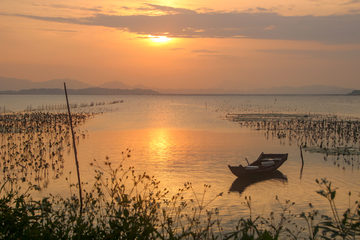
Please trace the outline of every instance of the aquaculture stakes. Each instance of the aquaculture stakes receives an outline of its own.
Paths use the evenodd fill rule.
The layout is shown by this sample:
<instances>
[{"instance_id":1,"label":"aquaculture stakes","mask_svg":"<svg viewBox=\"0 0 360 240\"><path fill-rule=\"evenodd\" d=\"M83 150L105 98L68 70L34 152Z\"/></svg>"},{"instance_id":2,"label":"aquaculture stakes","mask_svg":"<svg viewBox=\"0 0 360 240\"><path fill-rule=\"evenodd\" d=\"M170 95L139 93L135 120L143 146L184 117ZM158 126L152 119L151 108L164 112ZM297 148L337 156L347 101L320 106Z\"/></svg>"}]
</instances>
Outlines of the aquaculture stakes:
<instances>
[{"instance_id":1,"label":"aquaculture stakes","mask_svg":"<svg viewBox=\"0 0 360 240\"><path fill-rule=\"evenodd\" d=\"M269 113L260 113L238 114L234 113L225 115L226 119L237 123L242 126L257 130L263 131L266 138L278 138L283 145L286 139L290 145L295 141L298 146L302 146L303 149L312 153L323 153L326 161L328 156L332 156L333 163L338 166L345 168L346 165L359 168L360 143L359 139L360 131L360 123L359 119L349 119L351 118L341 119L337 116L317 115L295 114Z\"/></svg>"},{"instance_id":2,"label":"aquaculture stakes","mask_svg":"<svg viewBox=\"0 0 360 240\"><path fill-rule=\"evenodd\" d=\"M64 154L70 154L72 150L72 143L68 113L65 111L67 104L45 104L34 110L30 105L25 111L17 112L12 112L4 106L1 110L0 115L0 168L3 174L0 184L8 179L17 180L30 183L35 182L43 187L47 187L50 178L57 179L63 174L64 162ZM78 111L72 112L72 122L74 129L74 136L77 143L86 137L87 132L79 128L90 118L98 114L102 114L106 112L115 111L114 108L107 109L104 105L111 105L125 102L122 100L115 100L108 102L96 102L76 104L69 104L71 108Z\"/></svg>"},{"instance_id":3,"label":"aquaculture stakes","mask_svg":"<svg viewBox=\"0 0 360 240\"><path fill-rule=\"evenodd\" d=\"M0 131L1 135L0 144L0 167L3 173L2 181L9 178L24 181L35 181L38 183L43 181L45 188L51 171L52 173L52 178L57 179L62 173L65 152L70 153L71 149L71 139L68 114L63 113L23 112L21 113L0 114ZM77 113L73 114L72 121L76 128L85 123L87 119L93 116L92 114ZM86 132L77 130L75 136L79 142L80 137L85 138Z\"/></svg>"}]
</instances>

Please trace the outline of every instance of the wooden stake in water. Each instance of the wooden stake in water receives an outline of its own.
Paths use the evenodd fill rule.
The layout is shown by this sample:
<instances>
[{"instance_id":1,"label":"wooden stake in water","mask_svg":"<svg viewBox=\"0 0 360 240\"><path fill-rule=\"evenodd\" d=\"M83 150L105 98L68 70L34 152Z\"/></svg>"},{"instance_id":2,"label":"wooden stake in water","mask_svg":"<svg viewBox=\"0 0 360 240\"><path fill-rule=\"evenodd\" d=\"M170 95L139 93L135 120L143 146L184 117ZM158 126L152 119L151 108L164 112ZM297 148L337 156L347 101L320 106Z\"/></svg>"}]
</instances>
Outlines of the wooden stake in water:
<instances>
[{"instance_id":1,"label":"wooden stake in water","mask_svg":"<svg viewBox=\"0 0 360 240\"><path fill-rule=\"evenodd\" d=\"M67 92L66 85L65 81L64 83L64 87L66 98L67 105L69 118L71 132L72 134L73 144L75 159L76 164L78 181L79 189L80 207L80 218L82 215L82 210L83 206L82 195L81 182L80 178L79 165L77 157L77 152L76 148L74 132L73 130L71 114L70 109Z\"/></svg>"},{"instance_id":2,"label":"wooden stake in water","mask_svg":"<svg viewBox=\"0 0 360 240\"><path fill-rule=\"evenodd\" d=\"M303 154L302 149L302 144L301 142L300 149L300 154L302 162L302 164L300 172L300 181L302 179L302 175L304 164Z\"/></svg>"}]
</instances>

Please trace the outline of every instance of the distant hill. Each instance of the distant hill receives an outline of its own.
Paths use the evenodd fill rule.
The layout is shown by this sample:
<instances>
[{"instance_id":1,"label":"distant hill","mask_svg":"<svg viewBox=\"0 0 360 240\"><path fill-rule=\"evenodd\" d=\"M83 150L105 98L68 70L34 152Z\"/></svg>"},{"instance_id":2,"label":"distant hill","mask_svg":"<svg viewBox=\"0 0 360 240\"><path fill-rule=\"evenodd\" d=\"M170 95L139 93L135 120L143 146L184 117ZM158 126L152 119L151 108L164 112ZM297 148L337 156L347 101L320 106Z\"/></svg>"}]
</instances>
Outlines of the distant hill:
<instances>
[{"instance_id":1,"label":"distant hill","mask_svg":"<svg viewBox=\"0 0 360 240\"><path fill-rule=\"evenodd\" d=\"M3 91L11 90L16 91L25 89L46 88L63 88L63 83L66 82L66 84L67 88L72 89L79 89L93 87L90 85L77 80L71 79L55 79L47 81L41 82L34 82L30 80L26 79L20 79L12 78L0 77L0 90Z\"/></svg>"},{"instance_id":2,"label":"distant hill","mask_svg":"<svg viewBox=\"0 0 360 240\"><path fill-rule=\"evenodd\" d=\"M119 89L97 88L86 88L84 89L67 89L67 93L70 95L155 95L160 94L157 92L152 90L144 89ZM17 91L7 90L9 91L0 91L0 94L5 94L28 95L64 95L64 89L56 88L42 88L38 89L25 89Z\"/></svg>"},{"instance_id":3,"label":"distant hill","mask_svg":"<svg viewBox=\"0 0 360 240\"><path fill-rule=\"evenodd\" d=\"M95 87L91 85L74 79L67 79L69 78L61 79L53 79L48 81L40 82L34 82L30 80L26 79L20 79L12 78L0 77L0 91L5 91L9 90L16 91L28 89L50 89L63 88L63 83L65 82L68 89L81 89ZM141 85L130 86L119 81L111 81L102 84L98 86L99 88L118 89L149 89L147 86Z\"/></svg>"},{"instance_id":4,"label":"distant hill","mask_svg":"<svg viewBox=\"0 0 360 240\"><path fill-rule=\"evenodd\" d=\"M67 89L80 89L94 87L91 85L74 79L70 79L66 78L64 79L55 79L43 82L36 82L34 88L63 88L65 81Z\"/></svg>"},{"instance_id":5,"label":"distant hill","mask_svg":"<svg viewBox=\"0 0 360 240\"><path fill-rule=\"evenodd\" d=\"M239 92L243 93L243 91L235 92L231 92L226 90L220 89L163 89L155 88L152 90L154 90L160 93L161 94L202 94L214 94L212 95L221 94L240 94Z\"/></svg>"},{"instance_id":6,"label":"distant hill","mask_svg":"<svg viewBox=\"0 0 360 240\"><path fill-rule=\"evenodd\" d=\"M360 95L360 90L354 90L350 93L348 94L350 95Z\"/></svg>"},{"instance_id":7,"label":"distant hill","mask_svg":"<svg viewBox=\"0 0 360 240\"><path fill-rule=\"evenodd\" d=\"M149 87L139 84L137 85L132 86L133 89L151 89Z\"/></svg>"},{"instance_id":8,"label":"distant hill","mask_svg":"<svg viewBox=\"0 0 360 240\"><path fill-rule=\"evenodd\" d=\"M119 81L109 81L111 82L107 82L100 85L98 87L102 88L115 89L149 89L149 88L143 85L138 85L130 86Z\"/></svg>"},{"instance_id":9,"label":"distant hill","mask_svg":"<svg viewBox=\"0 0 360 240\"><path fill-rule=\"evenodd\" d=\"M332 86L312 85L313 86L293 87L287 87L289 86L280 87L256 89L246 91L237 89L223 89L219 88L207 89L153 89L162 94L347 94L353 91L353 89L344 88Z\"/></svg>"},{"instance_id":10,"label":"distant hill","mask_svg":"<svg viewBox=\"0 0 360 240\"><path fill-rule=\"evenodd\" d=\"M99 85L99 88L96 92L102 92L99 89L109 89L103 93L106 94L112 89L133 90L151 90L157 94L347 94L351 93L354 89L331 86L316 85L297 87L282 86L284 87L263 88L253 89L254 85L248 82L224 81L210 89L167 89L151 88L141 85L130 86L119 81L111 81ZM63 89L63 82L66 82L67 89L73 89L77 90L84 89L90 89L95 87L74 79L57 79L41 82L33 82L29 80L12 78L0 77L0 91L16 91L32 89L32 93L36 89ZM92 91L88 90L87 94ZM21 95L21 92L16 93ZM247 89L251 89L253 90L245 90ZM98 94L100 93L93 93Z\"/></svg>"},{"instance_id":11,"label":"distant hill","mask_svg":"<svg viewBox=\"0 0 360 240\"><path fill-rule=\"evenodd\" d=\"M254 94L347 94L354 90L352 89L333 86L315 85L310 85L312 86L292 87L285 86L283 87L276 87L265 89L256 89L249 91L247 91L247 93Z\"/></svg>"},{"instance_id":12,"label":"distant hill","mask_svg":"<svg viewBox=\"0 0 360 240\"><path fill-rule=\"evenodd\" d=\"M110 81L112 82L107 82L100 85L98 87L102 88L115 89L129 89L133 88L131 87L130 86L123 83L119 81Z\"/></svg>"},{"instance_id":13,"label":"distant hill","mask_svg":"<svg viewBox=\"0 0 360 240\"><path fill-rule=\"evenodd\" d=\"M9 90L17 90L33 88L35 83L27 79L20 79L12 78L0 77L0 90L4 91Z\"/></svg>"}]
</instances>

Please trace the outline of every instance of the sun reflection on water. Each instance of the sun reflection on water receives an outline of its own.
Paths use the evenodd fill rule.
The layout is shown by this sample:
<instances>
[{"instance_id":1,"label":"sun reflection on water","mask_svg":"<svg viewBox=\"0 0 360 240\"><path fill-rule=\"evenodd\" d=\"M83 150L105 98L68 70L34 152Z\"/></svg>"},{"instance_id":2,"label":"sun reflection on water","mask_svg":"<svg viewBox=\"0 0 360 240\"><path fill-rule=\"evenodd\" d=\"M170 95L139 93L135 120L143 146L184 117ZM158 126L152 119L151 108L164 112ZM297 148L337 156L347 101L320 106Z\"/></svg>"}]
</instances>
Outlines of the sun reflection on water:
<instances>
[{"instance_id":1,"label":"sun reflection on water","mask_svg":"<svg viewBox=\"0 0 360 240\"><path fill-rule=\"evenodd\" d=\"M153 160L158 159L158 161L165 162L169 159L168 156L171 151L174 147L175 143L174 144L174 140L170 135L170 131L167 129L150 129L148 142L150 157L151 155Z\"/></svg>"}]
</instances>

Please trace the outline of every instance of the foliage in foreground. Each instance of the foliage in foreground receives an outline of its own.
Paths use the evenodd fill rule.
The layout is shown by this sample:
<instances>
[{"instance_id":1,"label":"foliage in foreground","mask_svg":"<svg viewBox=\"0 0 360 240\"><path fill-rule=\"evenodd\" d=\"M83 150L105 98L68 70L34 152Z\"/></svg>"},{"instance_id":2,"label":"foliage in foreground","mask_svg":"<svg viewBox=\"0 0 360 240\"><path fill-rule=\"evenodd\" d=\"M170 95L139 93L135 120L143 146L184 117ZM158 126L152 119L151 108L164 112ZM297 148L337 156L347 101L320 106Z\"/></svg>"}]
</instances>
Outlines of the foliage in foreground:
<instances>
[{"instance_id":1,"label":"foliage in foreground","mask_svg":"<svg viewBox=\"0 0 360 240\"><path fill-rule=\"evenodd\" d=\"M333 216L318 216L318 212L312 209L308 212L297 215L293 215L289 209L294 204L287 200L284 205L279 202L282 211L278 217L272 212L269 217L251 217L251 197L245 197L245 203L250 211L250 217L240 219L232 232L224 232L217 209L206 210L210 203L221 194L210 200L205 202L205 194L210 186L205 185L202 196L198 196L189 182L173 196L169 197L169 192L165 189L159 189L159 183L156 179L145 174L137 175L132 167L125 169L122 164L114 168L108 160L104 169L96 163L96 181L90 190L83 192L84 199L82 213L80 209L80 200L74 195L65 199L58 196L52 196L36 201L31 198L30 192L38 187L31 185L27 191L21 194L9 178L1 188L0 211L0 239L282 239L354 239L360 235L360 203L356 202L346 210L341 217L335 205L336 190L331 187L331 183L324 179L318 182L321 189L318 193L325 197L330 203ZM292 222L293 218L304 219L308 228L298 227ZM129 156L129 150L124 153L124 160ZM71 189L78 184L70 184ZM186 197L191 193L193 198Z\"/></svg>"}]
</instances>

